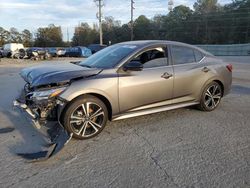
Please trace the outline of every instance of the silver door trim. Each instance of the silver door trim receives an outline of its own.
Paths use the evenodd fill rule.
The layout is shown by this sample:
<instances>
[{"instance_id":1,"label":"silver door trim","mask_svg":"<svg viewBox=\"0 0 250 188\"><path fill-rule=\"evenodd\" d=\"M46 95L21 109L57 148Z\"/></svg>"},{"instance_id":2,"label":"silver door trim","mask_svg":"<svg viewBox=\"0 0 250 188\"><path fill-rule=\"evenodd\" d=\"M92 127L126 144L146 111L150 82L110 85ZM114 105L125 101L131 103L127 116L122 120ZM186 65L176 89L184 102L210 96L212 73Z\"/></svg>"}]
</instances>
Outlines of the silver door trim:
<instances>
[{"instance_id":1,"label":"silver door trim","mask_svg":"<svg viewBox=\"0 0 250 188\"><path fill-rule=\"evenodd\" d=\"M199 102L187 102L189 103L184 103L172 105L167 106L159 107L143 110L138 111L134 112L130 112L119 115L112 118L112 121L114 121L128 118L140 116L154 113L165 111L176 109L180 108L194 105L199 104Z\"/></svg>"}]
</instances>

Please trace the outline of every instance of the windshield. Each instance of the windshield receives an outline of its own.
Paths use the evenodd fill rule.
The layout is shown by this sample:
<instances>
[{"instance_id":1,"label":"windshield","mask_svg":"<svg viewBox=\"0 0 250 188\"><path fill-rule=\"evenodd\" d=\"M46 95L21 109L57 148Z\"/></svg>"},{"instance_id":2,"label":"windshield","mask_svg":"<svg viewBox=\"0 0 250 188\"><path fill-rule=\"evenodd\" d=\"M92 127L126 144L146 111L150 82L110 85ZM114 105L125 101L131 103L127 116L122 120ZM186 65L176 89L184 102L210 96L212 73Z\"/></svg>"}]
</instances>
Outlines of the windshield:
<instances>
[{"instance_id":1,"label":"windshield","mask_svg":"<svg viewBox=\"0 0 250 188\"><path fill-rule=\"evenodd\" d=\"M88 67L101 68L107 69L108 68L112 68L116 65L124 58L132 52L138 47L134 45L127 45L117 44L106 48L96 53L80 63L79 65Z\"/></svg>"}]
</instances>

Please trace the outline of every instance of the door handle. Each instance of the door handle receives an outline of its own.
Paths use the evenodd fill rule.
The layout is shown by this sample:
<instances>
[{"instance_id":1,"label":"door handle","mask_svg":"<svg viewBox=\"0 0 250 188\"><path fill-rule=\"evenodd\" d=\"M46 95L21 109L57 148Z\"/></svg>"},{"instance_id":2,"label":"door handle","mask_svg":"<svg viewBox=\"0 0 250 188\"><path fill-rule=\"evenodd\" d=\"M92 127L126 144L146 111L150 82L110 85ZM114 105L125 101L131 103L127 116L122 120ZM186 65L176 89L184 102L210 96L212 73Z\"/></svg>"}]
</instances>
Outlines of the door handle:
<instances>
[{"instance_id":1,"label":"door handle","mask_svg":"<svg viewBox=\"0 0 250 188\"><path fill-rule=\"evenodd\" d=\"M166 72L162 75L161 76L162 78L167 79L171 78L173 75L168 73L169 72Z\"/></svg>"},{"instance_id":2,"label":"door handle","mask_svg":"<svg viewBox=\"0 0 250 188\"><path fill-rule=\"evenodd\" d=\"M205 73L210 71L210 69L206 67L202 68L202 71L205 72Z\"/></svg>"}]
</instances>

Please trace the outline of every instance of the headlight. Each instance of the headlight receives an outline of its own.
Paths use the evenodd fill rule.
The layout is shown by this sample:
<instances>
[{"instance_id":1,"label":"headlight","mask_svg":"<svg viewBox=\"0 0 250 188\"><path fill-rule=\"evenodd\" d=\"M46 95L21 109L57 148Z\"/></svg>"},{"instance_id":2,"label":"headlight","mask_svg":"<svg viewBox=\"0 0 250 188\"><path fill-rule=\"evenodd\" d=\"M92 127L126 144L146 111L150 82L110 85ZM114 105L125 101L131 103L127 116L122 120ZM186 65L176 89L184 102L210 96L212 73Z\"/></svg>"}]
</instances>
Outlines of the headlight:
<instances>
[{"instance_id":1,"label":"headlight","mask_svg":"<svg viewBox=\"0 0 250 188\"><path fill-rule=\"evenodd\" d=\"M48 90L38 91L33 92L32 98L36 99L37 100L42 100L52 98L57 96L63 92L66 88L67 87L63 87L59 88L53 89Z\"/></svg>"}]
</instances>

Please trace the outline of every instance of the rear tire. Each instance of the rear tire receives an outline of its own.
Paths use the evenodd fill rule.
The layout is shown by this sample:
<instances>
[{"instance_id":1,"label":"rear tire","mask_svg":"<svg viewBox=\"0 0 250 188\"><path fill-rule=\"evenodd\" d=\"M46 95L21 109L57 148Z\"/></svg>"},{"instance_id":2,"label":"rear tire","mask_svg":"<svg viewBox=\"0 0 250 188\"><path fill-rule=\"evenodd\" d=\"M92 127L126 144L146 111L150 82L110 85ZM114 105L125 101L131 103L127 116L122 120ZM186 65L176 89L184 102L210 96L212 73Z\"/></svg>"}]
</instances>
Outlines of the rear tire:
<instances>
[{"instance_id":1,"label":"rear tire","mask_svg":"<svg viewBox=\"0 0 250 188\"><path fill-rule=\"evenodd\" d=\"M200 104L198 106L199 109L203 111L212 111L216 109L219 105L222 97L222 88L220 84L214 81L212 82L206 86L203 92L200 100Z\"/></svg>"},{"instance_id":2,"label":"rear tire","mask_svg":"<svg viewBox=\"0 0 250 188\"><path fill-rule=\"evenodd\" d=\"M64 112L62 119L62 124L64 125L65 129L69 131L71 133L73 133L73 137L79 139L86 139L91 138L99 134L104 128L108 119L108 113L106 105L99 99L98 98L91 95L85 95L82 97L80 97L75 100L67 106Z\"/></svg>"}]
</instances>

